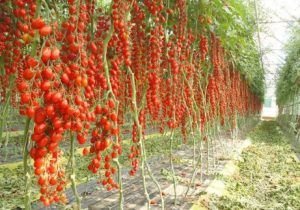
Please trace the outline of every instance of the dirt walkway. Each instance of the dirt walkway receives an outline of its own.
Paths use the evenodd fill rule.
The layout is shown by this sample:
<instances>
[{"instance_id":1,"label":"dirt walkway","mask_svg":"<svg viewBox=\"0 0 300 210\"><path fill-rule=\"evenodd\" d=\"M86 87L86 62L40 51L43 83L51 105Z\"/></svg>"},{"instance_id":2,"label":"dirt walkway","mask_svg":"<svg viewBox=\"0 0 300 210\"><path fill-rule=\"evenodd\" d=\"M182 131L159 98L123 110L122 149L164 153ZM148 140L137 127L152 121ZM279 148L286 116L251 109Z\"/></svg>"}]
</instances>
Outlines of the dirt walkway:
<instances>
[{"instance_id":1,"label":"dirt walkway","mask_svg":"<svg viewBox=\"0 0 300 210\"><path fill-rule=\"evenodd\" d=\"M192 206L194 202L198 200L199 196L207 187L218 173L223 169L225 164L229 161L229 157L235 153L242 146L244 138L240 137L241 140L236 139L233 141L228 134L209 142L208 159L207 156L206 144L202 143L202 171L199 166L195 178L195 185L191 187L187 195L185 195L193 173L193 145L183 145L176 149L173 154L174 169L176 174L175 178L177 182L177 205L174 207L174 197L173 182L169 156L163 155L154 157L149 160L150 167L161 187L164 195L165 209L188 209ZM85 184L78 185L78 190L82 197L82 209L100 210L109 209L118 209L118 191L106 192L95 180ZM142 209L146 209L146 201L143 188L141 172L139 171L136 176L132 177L128 176L128 169L123 169L124 205L124 209L138 210ZM147 175L147 189L152 202L151 209L161 209L161 203L159 193L152 180ZM68 191L69 203L75 202L71 191ZM37 206L33 209L44 209L41 207ZM59 209L59 207L51 207L51 209ZM197 149L196 157L200 154Z\"/></svg>"}]
</instances>

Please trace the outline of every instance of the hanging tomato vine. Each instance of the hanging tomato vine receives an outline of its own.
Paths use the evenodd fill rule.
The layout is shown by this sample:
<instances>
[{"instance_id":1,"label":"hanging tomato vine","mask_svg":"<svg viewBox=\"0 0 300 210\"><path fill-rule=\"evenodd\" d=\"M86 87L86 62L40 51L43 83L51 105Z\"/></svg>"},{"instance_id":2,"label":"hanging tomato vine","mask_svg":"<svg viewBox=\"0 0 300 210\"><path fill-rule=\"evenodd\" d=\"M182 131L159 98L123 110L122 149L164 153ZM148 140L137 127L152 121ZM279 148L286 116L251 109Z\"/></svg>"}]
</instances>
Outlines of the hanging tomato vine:
<instances>
[{"instance_id":1,"label":"hanging tomato vine","mask_svg":"<svg viewBox=\"0 0 300 210\"><path fill-rule=\"evenodd\" d=\"M299 92L299 81L300 83L299 74L299 64L300 66L299 54L300 38L299 40L300 29L299 25L296 25L294 29L293 34L290 41L289 42L286 47L287 57L286 56L285 62L281 69L277 83L276 91L277 103L279 106L281 108L292 103L297 102L295 100Z\"/></svg>"}]
</instances>

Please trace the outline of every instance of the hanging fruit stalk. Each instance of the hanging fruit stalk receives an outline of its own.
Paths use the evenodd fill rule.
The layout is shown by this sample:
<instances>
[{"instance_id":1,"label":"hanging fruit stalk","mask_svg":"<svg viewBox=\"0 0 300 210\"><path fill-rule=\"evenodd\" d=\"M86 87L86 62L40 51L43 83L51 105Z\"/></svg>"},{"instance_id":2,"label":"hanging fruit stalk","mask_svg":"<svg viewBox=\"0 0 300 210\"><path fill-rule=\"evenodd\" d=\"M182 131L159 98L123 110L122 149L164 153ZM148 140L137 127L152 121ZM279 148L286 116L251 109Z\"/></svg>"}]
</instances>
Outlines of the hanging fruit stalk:
<instances>
[{"instance_id":1,"label":"hanging fruit stalk","mask_svg":"<svg viewBox=\"0 0 300 210\"><path fill-rule=\"evenodd\" d=\"M75 148L75 140L74 135L71 130L70 135L71 145L70 150L71 172L70 177L72 190L75 197L76 203L76 209L80 210L81 208L81 200L79 194L77 190L76 183L76 171Z\"/></svg>"},{"instance_id":2,"label":"hanging fruit stalk","mask_svg":"<svg viewBox=\"0 0 300 210\"><path fill-rule=\"evenodd\" d=\"M29 133L31 119L29 118L26 119L26 120L23 137L23 164L25 180L25 194L24 198L25 210L31 210L31 173L30 166L28 162L29 151L28 149L30 144Z\"/></svg>"},{"instance_id":3,"label":"hanging fruit stalk","mask_svg":"<svg viewBox=\"0 0 300 210\"><path fill-rule=\"evenodd\" d=\"M14 87L15 77L14 75L10 75L9 79L8 90L6 94L5 102L3 106L1 104L2 114L1 112L0 127L0 142L2 142L2 138L5 124L6 124L7 119L8 115L10 101L12 93Z\"/></svg>"}]
</instances>

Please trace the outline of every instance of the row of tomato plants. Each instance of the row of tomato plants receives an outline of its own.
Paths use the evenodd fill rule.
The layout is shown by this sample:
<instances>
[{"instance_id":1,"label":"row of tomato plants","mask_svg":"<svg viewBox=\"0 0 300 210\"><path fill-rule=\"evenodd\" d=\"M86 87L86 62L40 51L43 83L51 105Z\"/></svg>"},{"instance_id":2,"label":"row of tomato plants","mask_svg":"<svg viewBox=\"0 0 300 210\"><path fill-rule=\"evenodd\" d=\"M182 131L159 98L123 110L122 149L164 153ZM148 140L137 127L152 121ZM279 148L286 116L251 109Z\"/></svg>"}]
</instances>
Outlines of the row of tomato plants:
<instances>
[{"instance_id":1,"label":"row of tomato plants","mask_svg":"<svg viewBox=\"0 0 300 210\"><path fill-rule=\"evenodd\" d=\"M299 72L300 58L299 60L300 36L300 27L298 23L292 29L292 33L291 38L286 45L286 51L287 57L286 55L285 61L280 70L278 78L276 85L276 100L278 105L281 109L294 103L297 103L297 97L299 93L299 82L300 84Z\"/></svg>"},{"instance_id":2,"label":"row of tomato plants","mask_svg":"<svg viewBox=\"0 0 300 210\"><path fill-rule=\"evenodd\" d=\"M158 126L160 134L171 130L171 139L175 130L180 129L185 143L188 133L200 132L203 137L200 141L208 139L207 131L216 125L223 126L227 120L231 125L231 129L236 129L236 116L246 116L260 112L261 102L228 58L229 54L223 47L218 37L210 27L212 23L211 17L199 14L193 19L188 14L189 1L181 0L176 1L148 0L143 1L129 0L114 0L106 7L93 0L43 1L38 0L2 0L0 4L0 19L1 75L2 125L9 106L15 106L26 119L24 134L24 170L26 179L25 209L31 209L30 185L31 181L29 158L33 159L34 174L40 187L40 200L46 206L56 202L61 203L68 202L63 190L70 181L79 207L80 199L76 190L75 177L75 141L83 145L89 141L90 146L83 148L83 154L93 156L87 168L91 173L98 174L101 167L105 172L101 182L107 190L118 189L120 193L120 209L123 205L121 172L118 157L122 152L122 139L121 130L126 118L131 125L132 145L129 157L131 164L130 175L134 176L139 168L145 177L145 169L149 169L143 139L148 125L154 123ZM70 156L72 171L69 177L65 174L65 165L62 160L63 152L60 147L62 141L70 141ZM150 199L144 182L146 199L150 205ZM159 189L159 185L155 178L150 174ZM4 128L1 124L1 137ZM111 153L105 154L109 148ZM193 28L188 26L193 22Z\"/></svg>"}]
</instances>

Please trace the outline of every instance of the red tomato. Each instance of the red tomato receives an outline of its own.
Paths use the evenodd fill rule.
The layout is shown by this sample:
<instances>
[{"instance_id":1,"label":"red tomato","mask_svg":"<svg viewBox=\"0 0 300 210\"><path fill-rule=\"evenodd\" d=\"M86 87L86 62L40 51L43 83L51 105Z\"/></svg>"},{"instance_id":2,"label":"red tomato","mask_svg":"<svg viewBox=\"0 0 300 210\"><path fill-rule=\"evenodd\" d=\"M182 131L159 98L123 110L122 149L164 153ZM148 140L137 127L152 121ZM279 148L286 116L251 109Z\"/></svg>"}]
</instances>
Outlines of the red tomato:
<instances>
[{"instance_id":1,"label":"red tomato","mask_svg":"<svg viewBox=\"0 0 300 210\"><path fill-rule=\"evenodd\" d=\"M96 165L99 163L99 160L96 158L94 158L92 162L95 166Z\"/></svg>"},{"instance_id":2,"label":"red tomato","mask_svg":"<svg viewBox=\"0 0 300 210\"><path fill-rule=\"evenodd\" d=\"M31 118L34 116L35 112L33 108L31 107L29 107L26 111L27 116Z\"/></svg>"},{"instance_id":3,"label":"red tomato","mask_svg":"<svg viewBox=\"0 0 300 210\"><path fill-rule=\"evenodd\" d=\"M114 174L117 172L117 168L113 167L111 169L111 173Z\"/></svg>"},{"instance_id":4,"label":"red tomato","mask_svg":"<svg viewBox=\"0 0 300 210\"><path fill-rule=\"evenodd\" d=\"M45 81L41 83L41 90L45 91L45 92L50 90L51 86L51 83L49 81Z\"/></svg>"},{"instance_id":5,"label":"red tomato","mask_svg":"<svg viewBox=\"0 0 300 210\"><path fill-rule=\"evenodd\" d=\"M37 142L37 146L40 148L45 147L47 145L49 140L48 137L44 137L38 141Z\"/></svg>"},{"instance_id":6,"label":"red tomato","mask_svg":"<svg viewBox=\"0 0 300 210\"><path fill-rule=\"evenodd\" d=\"M43 166L44 162L42 158L39 158L35 160L34 163L34 167L37 168L41 168Z\"/></svg>"},{"instance_id":7,"label":"red tomato","mask_svg":"<svg viewBox=\"0 0 300 210\"><path fill-rule=\"evenodd\" d=\"M52 80L54 76L54 75L53 71L49 68L45 68L45 70L44 68L41 74L42 74L43 79L48 80Z\"/></svg>"},{"instance_id":8,"label":"red tomato","mask_svg":"<svg viewBox=\"0 0 300 210\"><path fill-rule=\"evenodd\" d=\"M86 143L86 139L85 136L84 136L80 134L78 134L77 137L78 143L81 144L85 144Z\"/></svg>"},{"instance_id":9,"label":"red tomato","mask_svg":"<svg viewBox=\"0 0 300 210\"><path fill-rule=\"evenodd\" d=\"M57 146L58 148L58 143L57 142L53 142L48 145L48 149L51 153L52 152L56 151Z\"/></svg>"},{"instance_id":10,"label":"red tomato","mask_svg":"<svg viewBox=\"0 0 300 210\"><path fill-rule=\"evenodd\" d=\"M111 153L111 157L114 159L118 156L117 152L114 151Z\"/></svg>"},{"instance_id":11,"label":"red tomato","mask_svg":"<svg viewBox=\"0 0 300 210\"><path fill-rule=\"evenodd\" d=\"M114 122L118 121L117 120L117 115L114 113L113 112L110 116L110 119Z\"/></svg>"},{"instance_id":12,"label":"red tomato","mask_svg":"<svg viewBox=\"0 0 300 210\"><path fill-rule=\"evenodd\" d=\"M45 178L41 177L38 179L38 184L41 186L45 185L46 181Z\"/></svg>"},{"instance_id":13,"label":"red tomato","mask_svg":"<svg viewBox=\"0 0 300 210\"><path fill-rule=\"evenodd\" d=\"M105 175L106 177L110 177L110 171L105 171Z\"/></svg>"},{"instance_id":14,"label":"red tomato","mask_svg":"<svg viewBox=\"0 0 300 210\"><path fill-rule=\"evenodd\" d=\"M111 125L110 122L106 121L105 126L104 124L104 129L105 131L109 131L111 129Z\"/></svg>"},{"instance_id":15,"label":"red tomato","mask_svg":"<svg viewBox=\"0 0 300 210\"><path fill-rule=\"evenodd\" d=\"M52 176L49 180L50 185L55 185L56 183L56 179L53 177Z\"/></svg>"},{"instance_id":16,"label":"red tomato","mask_svg":"<svg viewBox=\"0 0 300 210\"><path fill-rule=\"evenodd\" d=\"M119 129L117 128L112 128L111 130L111 134L116 135L119 133Z\"/></svg>"},{"instance_id":17,"label":"red tomato","mask_svg":"<svg viewBox=\"0 0 300 210\"><path fill-rule=\"evenodd\" d=\"M33 133L31 136L32 141L37 141L40 140L43 136L44 138L44 134L37 134Z\"/></svg>"},{"instance_id":18,"label":"red tomato","mask_svg":"<svg viewBox=\"0 0 300 210\"><path fill-rule=\"evenodd\" d=\"M46 123L42 123L40 124L36 124L34 127L34 133L36 134L40 134L44 133L44 132L47 128L47 124Z\"/></svg>"},{"instance_id":19,"label":"red tomato","mask_svg":"<svg viewBox=\"0 0 300 210\"><path fill-rule=\"evenodd\" d=\"M88 80L85 78L83 78L81 82L81 86L84 87L86 87L88 84Z\"/></svg>"},{"instance_id":20,"label":"red tomato","mask_svg":"<svg viewBox=\"0 0 300 210\"><path fill-rule=\"evenodd\" d=\"M36 156L40 158L41 158L45 157L48 151L46 151L48 150L44 147L40 148L37 148L37 152Z\"/></svg>"},{"instance_id":21,"label":"red tomato","mask_svg":"<svg viewBox=\"0 0 300 210\"><path fill-rule=\"evenodd\" d=\"M17 87L19 91L19 92L23 92L27 90L28 90L29 86L25 81L21 81L23 82L18 83Z\"/></svg>"},{"instance_id":22,"label":"red tomato","mask_svg":"<svg viewBox=\"0 0 300 210\"><path fill-rule=\"evenodd\" d=\"M32 30L33 29L39 29L45 26L45 24L43 20L44 19L38 18L34 19L33 19L31 23Z\"/></svg>"},{"instance_id":23,"label":"red tomato","mask_svg":"<svg viewBox=\"0 0 300 210\"><path fill-rule=\"evenodd\" d=\"M34 72L33 72L29 69L25 69L23 73L23 75L24 79L29 80L31 80L34 76L35 75Z\"/></svg>"},{"instance_id":24,"label":"red tomato","mask_svg":"<svg viewBox=\"0 0 300 210\"><path fill-rule=\"evenodd\" d=\"M65 84L68 84L69 82L69 78L67 74L65 73L63 73L61 77L61 81Z\"/></svg>"},{"instance_id":25,"label":"red tomato","mask_svg":"<svg viewBox=\"0 0 300 210\"><path fill-rule=\"evenodd\" d=\"M104 162L109 162L110 161L110 157L107 155L106 155L104 160L106 161Z\"/></svg>"},{"instance_id":26,"label":"red tomato","mask_svg":"<svg viewBox=\"0 0 300 210\"><path fill-rule=\"evenodd\" d=\"M54 106L52 105L47 105L45 109L47 116L52 116L54 113Z\"/></svg>"},{"instance_id":27,"label":"red tomato","mask_svg":"<svg viewBox=\"0 0 300 210\"><path fill-rule=\"evenodd\" d=\"M35 175L39 176L40 175L44 172L44 170L40 168L36 168L34 172L35 174Z\"/></svg>"},{"instance_id":28,"label":"red tomato","mask_svg":"<svg viewBox=\"0 0 300 210\"><path fill-rule=\"evenodd\" d=\"M110 163L109 162L105 162L104 168L107 169L111 168L110 167Z\"/></svg>"},{"instance_id":29,"label":"red tomato","mask_svg":"<svg viewBox=\"0 0 300 210\"><path fill-rule=\"evenodd\" d=\"M49 35L52 31L52 27L50 26L43 26L43 27L39 29L39 32L40 36L44 37L45 36Z\"/></svg>"},{"instance_id":30,"label":"red tomato","mask_svg":"<svg viewBox=\"0 0 300 210\"><path fill-rule=\"evenodd\" d=\"M83 155L86 156L88 155L90 151L89 148L84 148L83 151Z\"/></svg>"},{"instance_id":31,"label":"red tomato","mask_svg":"<svg viewBox=\"0 0 300 210\"><path fill-rule=\"evenodd\" d=\"M61 134L57 133L53 133L50 137L50 141L53 142L58 142L62 140L63 136Z\"/></svg>"},{"instance_id":32,"label":"red tomato","mask_svg":"<svg viewBox=\"0 0 300 210\"><path fill-rule=\"evenodd\" d=\"M115 106L115 104L113 100L111 99L109 99L108 104L108 105L112 110Z\"/></svg>"},{"instance_id":33,"label":"red tomato","mask_svg":"<svg viewBox=\"0 0 300 210\"><path fill-rule=\"evenodd\" d=\"M57 103L61 101L62 101L62 94L59 92L56 93L52 95L52 99L51 97L53 103Z\"/></svg>"},{"instance_id":34,"label":"red tomato","mask_svg":"<svg viewBox=\"0 0 300 210\"><path fill-rule=\"evenodd\" d=\"M40 192L42 194L46 194L47 190L45 187L41 187Z\"/></svg>"},{"instance_id":35,"label":"red tomato","mask_svg":"<svg viewBox=\"0 0 300 210\"><path fill-rule=\"evenodd\" d=\"M56 189L56 191L60 192L60 191L64 190L63 189L62 185L58 185Z\"/></svg>"},{"instance_id":36,"label":"red tomato","mask_svg":"<svg viewBox=\"0 0 300 210\"><path fill-rule=\"evenodd\" d=\"M31 100L31 95L28 93L22 93L21 96L21 104L25 104L30 102L29 101Z\"/></svg>"},{"instance_id":37,"label":"red tomato","mask_svg":"<svg viewBox=\"0 0 300 210\"><path fill-rule=\"evenodd\" d=\"M30 57L26 60L27 67L31 67L32 68L38 65L38 63L34 58Z\"/></svg>"},{"instance_id":38,"label":"red tomato","mask_svg":"<svg viewBox=\"0 0 300 210\"><path fill-rule=\"evenodd\" d=\"M44 110L40 108L41 109L36 110L34 118L35 123L39 124L44 122L46 118L46 116Z\"/></svg>"},{"instance_id":39,"label":"red tomato","mask_svg":"<svg viewBox=\"0 0 300 210\"><path fill-rule=\"evenodd\" d=\"M59 58L60 54L60 50L58 48L54 48L51 53L50 59L53 60L55 60Z\"/></svg>"},{"instance_id":40,"label":"red tomato","mask_svg":"<svg viewBox=\"0 0 300 210\"><path fill-rule=\"evenodd\" d=\"M45 47L42 51L42 54L41 58L44 63L45 63L50 59L51 53L51 49L49 47Z\"/></svg>"}]
</instances>

